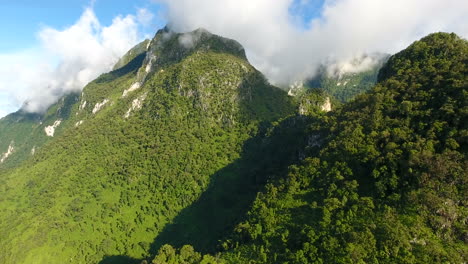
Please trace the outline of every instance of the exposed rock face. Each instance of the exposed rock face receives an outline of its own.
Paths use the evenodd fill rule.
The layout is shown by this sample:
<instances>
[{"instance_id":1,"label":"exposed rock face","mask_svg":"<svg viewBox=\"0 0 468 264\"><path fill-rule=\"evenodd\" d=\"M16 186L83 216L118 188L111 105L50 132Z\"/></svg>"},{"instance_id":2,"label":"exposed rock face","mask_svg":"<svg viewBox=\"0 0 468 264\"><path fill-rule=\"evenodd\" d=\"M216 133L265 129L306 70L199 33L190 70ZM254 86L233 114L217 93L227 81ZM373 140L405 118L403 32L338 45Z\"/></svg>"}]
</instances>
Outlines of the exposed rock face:
<instances>
[{"instance_id":1,"label":"exposed rock face","mask_svg":"<svg viewBox=\"0 0 468 264\"><path fill-rule=\"evenodd\" d=\"M0 163L3 163L13 152L14 151L13 142L9 145L7 152L3 153L3 154L0 159Z\"/></svg>"},{"instance_id":2,"label":"exposed rock face","mask_svg":"<svg viewBox=\"0 0 468 264\"><path fill-rule=\"evenodd\" d=\"M141 109L143 105L143 101L145 100L147 94L143 94L143 95L139 97L134 100L133 99L132 105L129 109L124 116L126 118L130 117L131 112L137 110Z\"/></svg>"},{"instance_id":3,"label":"exposed rock face","mask_svg":"<svg viewBox=\"0 0 468 264\"><path fill-rule=\"evenodd\" d=\"M140 82L136 82L134 83L127 89L123 92L122 97L126 97L129 93L138 89L141 87L141 83Z\"/></svg>"},{"instance_id":4,"label":"exposed rock face","mask_svg":"<svg viewBox=\"0 0 468 264\"><path fill-rule=\"evenodd\" d=\"M109 101L110 100L106 99L104 100L100 103L96 103L95 107L93 108L92 113L95 114L101 110L103 106L105 106Z\"/></svg>"},{"instance_id":5,"label":"exposed rock face","mask_svg":"<svg viewBox=\"0 0 468 264\"><path fill-rule=\"evenodd\" d=\"M83 101L81 105L79 107L79 111L83 110L86 106L87 105L87 101Z\"/></svg>"},{"instance_id":6,"label":"exposed rock face","mask_svg":"<svg viewBox=\"0 0 468 264\"><path fill-rule=\"evenodd\" d=\"M44 130L47 136L52 137L53 137L55 133L55 129L60 125L62 121L60 120L56 120L53 124L53 125L45 127Z\"/></svg>"},{"instance_id":7,"label":"exposed rock face","mask_svg":"<svg viewBox=\"0 0 468 264\"><path fill-rule=\"evenodd\" d=\"M330 112L332 109L331 102L329 97L327 97L325 103L321 106L321 110L326 112Z\"/></svg>"}]
</instances>

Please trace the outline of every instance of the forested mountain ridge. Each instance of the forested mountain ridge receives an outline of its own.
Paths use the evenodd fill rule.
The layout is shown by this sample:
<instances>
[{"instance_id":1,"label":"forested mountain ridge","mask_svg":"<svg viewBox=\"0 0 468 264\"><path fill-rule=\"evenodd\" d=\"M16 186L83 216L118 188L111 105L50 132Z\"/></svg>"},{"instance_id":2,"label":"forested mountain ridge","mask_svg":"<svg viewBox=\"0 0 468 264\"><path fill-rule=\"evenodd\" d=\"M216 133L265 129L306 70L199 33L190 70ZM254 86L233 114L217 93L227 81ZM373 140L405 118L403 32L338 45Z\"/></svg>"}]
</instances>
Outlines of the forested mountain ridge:
<instances>
[{"instance_id":1,"label":"forested mountain ridge","mask_svg":"<svg viewBox=\"0 0 468 264\"><path fill-rule=\"evenodd\" d=\"M380 72L377 85L369 92L325 115L316 115L303 126L311 150L302 157L302 161L290 166L288 172L270 178L263 191L259 192L247 215L220 244L218 253L213 253L212 263L445 263L464 263L468 257L467 199L468 163L468 42L454 34L436 33L417 41L401 52L391 57ZM203 258L188 245L177 251L170 245L164 245L151 263L200 263ZM287 124L285 130L294 126Z\"/></svg>"},{"instance_id":2,"label":"forested mountain ridge","mask_svg":"<svg viewBox=\"0 0 468 264\"><path fill-rule=\"evenodd\" d=\"M72 113L76 115L90 102L83 100L83 94L73 93L63 97L56 103L49 107L45 113L28 113L23 110L18 111L0 119L0 169L5 169L17 166L23 161L31 157L46 143L64 131L69 126L80 124L86 120L76 118ZM245 59L245 53L242 46L234 40L227 40L211 34L202 28L188 34L177 34L165 28L158 32L157 37L153 40L146 40L138 44L124 55L115 65L112 72L101 75L97 80L89 85L91 88L94 84L110 81L138 68L143 64L147 68L142 68L132 88L127 89L128 93L133 89L138 89L148 74L151 74L151 68L160 68L167 64L173 64L193 53L207 51L226 53ZM102 87L96 95L104 100ZM95 96L93 91L86 96L91 97ZM121 86L125 84L121 82L117 84L111 86ZM76 103L81 100L81 105ZM164 45L160 44L163 39Z\"/></svg>"},{"instance_id":3,"label":"forested mountain ridge","mask_svg":"<svg viewBox=\"0 0 468 264\"><path fill-rule=\"evenodd\" d=\"M294 113L295 107L292 99L283 91L270 85L261 74L247 62L243 48L237 42L219 37L203 30L180 34L165 29L159 31L140 54L129 55L127 64L99 77L84 88L83 92L71 106L67 127L45 145L30 159L15 169L6 170L0 174L0 235L0 263L98 263L106 256L123 255L138 259L146 257L158 237L183 209L194 203L209 186L220 186L224 189L214 191L214 196L205 199L214 214L215 229L195 230L187 235L201 233L205 236L205 247L212 247L224 232L235 224L247 208L258 187L257 180L239 172L248 169L244 163L236 161L246 152L252 154L251 148L261 143L260 135L269 127L269 123ZM169 236L170 239L184 238L187 234ZM217 209L225 212L216 217Z\"/></svg>"},{"instance_id":4,"label":"forested mountain ridge","mask_svg":"<svg viewBox=\"0 0 468 264\"><path fill-rule=\"evenodd\" d=\"M166 28L159 31L153 39L140 44L123 57L111 73L104 74L90 84L72 101L66 125L31 158L16 168L0 171L0 263L6 263L232 263L463 263L468 257L467 198L468 162L468 42L454 34L440 33L431 34L391 57L379 72L376 85L368 92L340 105L327 92L312 89L294 98L268 83L263 76L249 64L239 43L212 34L202 29L182 34L172 32Z\"/></svg>"},{"instance_id":5,"label":"forested mountain ridge","mask_svg":"<svg viewBox=\"0 0 468 264\"><path fill-rule=\"evenodd\" d=\"M379 83L368 93L360 96L323 120L321 126L330 130L318 154L307 157L301 164L291 166L289 172L282 180L267 186L266 191L258 196L249 214L249 218L234 229L233 238L224 242L228 252L223 254L228 263L246 263L251 260L257 263L463 263L468 257L467 199L468 161L467 143L468 119L468 42L454 34L436 33L421 39L403 51L391 57L379 74Z\"/></svg>"},{"instance_id":6,"label":"forested mountain ridge","mask_svg":"<svg viewBox=\"0 0 468 264\"><path fill-rule=\"evenodd\" d=\"M21 109L0 119L0 170L16 167L26 160L30 158L45 144L58 136L70 126L74 125L83 120L78 120L74 117L77 113L80 107L78 103L81 98L80 94L77 92L64 95L58 102L53 104L43 113L29 113ZM145 40L126 53L115 65L112 74L121 75L135 67L140 67L142 62L140 61L145 58L149 40ZM131 62L133 64L126 65Z\"/></svg>"}]
</instances>

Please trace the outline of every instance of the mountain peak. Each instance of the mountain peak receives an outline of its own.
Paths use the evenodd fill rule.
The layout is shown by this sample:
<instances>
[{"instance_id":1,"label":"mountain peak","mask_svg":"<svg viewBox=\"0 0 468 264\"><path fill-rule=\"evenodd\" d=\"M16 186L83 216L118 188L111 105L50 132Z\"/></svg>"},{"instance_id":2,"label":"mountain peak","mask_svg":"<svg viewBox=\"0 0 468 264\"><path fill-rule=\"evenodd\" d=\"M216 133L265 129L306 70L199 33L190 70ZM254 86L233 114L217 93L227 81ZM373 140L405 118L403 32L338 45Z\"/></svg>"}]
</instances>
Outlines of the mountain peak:
<instances>
[{"instance_id":1,"label":"mountain peak","mask_svg":"<svg viewBox=\"0 0 468 264\"><path fill-rule=\"evenodd\" d=\"M148 46L148 51L147 60L152 58L156 61L151 65L158 66L163 66L179 62L184 58L194 53L201 52L227 53L243 59L247 60L244 48L237 41L219 36L211 33L204 28L200 28L190 32L181 33L177 33L171 30L166 25L166 27L158 31Z\"/></svg>"},{"instance_id":2,"label":"mountain peak","mask_svg":"<svg viewBox=\"0 0 468 264\"><path fill-rule=\"evenodd\" d=\"M450 68L455 66L455 64L466 65L466 61L462 62L467 53L468 55L468 46L467 41L452 33L437 32L429 35L413 43L406 49L392 56L379 72L378 81L380 82L392 78L401 78L398 76L410 76L415 74L407 75L409 70L418 68L421 71L426 71L426 75L428 74L432 75L439 71L436 70L450 71Z\"/></svg>"}]
</instances>

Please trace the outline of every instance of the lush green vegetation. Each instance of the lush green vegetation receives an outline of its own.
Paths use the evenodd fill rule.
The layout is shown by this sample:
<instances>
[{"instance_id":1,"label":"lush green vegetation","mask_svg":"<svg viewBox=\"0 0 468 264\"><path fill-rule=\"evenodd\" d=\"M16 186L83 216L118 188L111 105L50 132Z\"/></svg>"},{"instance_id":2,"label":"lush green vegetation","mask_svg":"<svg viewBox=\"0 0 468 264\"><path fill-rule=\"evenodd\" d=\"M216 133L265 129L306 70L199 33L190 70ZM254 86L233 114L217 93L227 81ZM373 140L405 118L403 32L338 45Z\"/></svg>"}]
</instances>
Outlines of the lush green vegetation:
<instances>
[{"instance_id":1,"label":"lush green vegetation","mask_svg":"<svg viewBox=\"0 0 468 264\"><path fill-rule=\"evenodd\" d=\"M30 113L20 110L5 117L0 120L0 157L12 146L14 151L2 162L0 162L0 171L18 166L24 161L30 158L41 148L55 137L58 137L65 131L81 120L87 118L84 112L78 111L80 103L84 102L79 94L73 93L63 97L56 103L49 107L45 113ZM92 83L88 85L88 89L87 97L95 100L109 96L111 91L115 93L113 98L117 98L123 87L128 85L133 79L136 72L142 65L146 55L146 50L149 40L145 40L127 53L116 65L115 70L102 75ZM45 127L53 126L56 121L62 122L55 128L53 137L47 135L45 131ZM108 84L97 87L95 85L103 83ZM120 86L120 90L115 88Z\"/></svg>"},{"instance_id":2,"label":"lush green vegetation","mask_svg":"<svg viewBox=\"0 0 468 264\"><path fill-rule=\"evenodd\" d=\"M65 129L60 136L48 143L30 160L18 168L0 173L0 249L0 262L60 263L65 262L88 263L392 263L463 263L468 257L467 198L468 158L468 42L453 34L439 33L430 35L390 58L378 74L378 82L371 90L327 113L321 107L329 94L316 90L304 92L294 99L268 84L262 75L249 65L237 43L210 34L202 30L191 34L192 46L180 41L182 36L161 30L153 40L144 60L137 56L124 67L102 76L86 88L78 103L72 104L70 122L84 121L82 125ZM122 93L142 76L150 54L159 54L142 87L123 98ZM93 114L92 107L106 99L110 101L98 112ZM137 102L142 101L142 110L130 108ZM79 109L85 100L87 107Z\"/></svg>"},{"instance_id":3,"label":"lush green vegetation","mask_svg":"<svg viewBox=\"0 0 468 264\"><path fill-rule=\"evenodd\" d=\"M329 130L320 151L308 157L298 165L291 166L286 176L267 185L265 191L259 194L249 213L248 219L236 227L232 238L224 242L227 252L222 254L228 263L354 263L461 263L468 258L468 247L466 219L468 211L466 207L467 197L468 82L468 43L453 34L437 33L416 42L407 49L392 57L380 73L379 82L370 93L361 96L325 118L319 126Z\"/></svg>"},{"instance_id":4,"label":"lush green vegetation","mask_svg":"<svg viewBox=\"0 0 468 264\"><path fill-rule=\"evenodd\" d=\"M140 259L147 256L151 248L157 249L157 243L153 243L159 233L164 238L164 232L170 224L178 224L176 216L199 199L209 199L216 207L211 210L222 209L226 212L213 220L218 226L215 230L193 230L186 233L169 237L170 241L182 241L184 237L202 233L206 235L202 246L214 247L222 234L233 227L258 190L247 183L241 184L239 170L245 169L239 159L248 141L259 145L256 135L270 122L295 111L292 102L285 92L269 85L261 74L248 64L243 56L238 57L219 50L237 47L231 54L239 54L238 44L214 36L212 41L208 33L202 33L211 45L218 45L218 49L210 50L203 45L196 46L171 64L166 57L161 57L164 66L154 68L141 88L123 97L123 91L129 88L137 78L138 67L118 70L102 76L86 87L78 102L72 105L71 126L38 151L34 157L19 168L0 174L0 223L1 263L60 263L64 261L79 263L97 263L106 256L123 255ZM215 190L212 198L199 197L208 188L222 183L234 183L225 187L226 193ZM156 47L178 44L162 37L160 33L152 43ZM205 222L196 211L191 213L200 225ZM97 112L96 105L105 101L109 101ZM223 209L226 204L231 204L231 210ZM136 102L140 102L142 110L138 109ZM178 35L173 33L172 38L177 39ZM228 197L229 192L237 195ZM188 48L180 46L180 50Z\"/></svg>"},{"instance_id":5,"label":"lush green vegetation","mask_svg":"<svg viewBox=\"0 0 468 264\"><path fill-rule=\"evenodd\" d=\"M245 219L234 228L232 234L219 243L219 253L213 253L220 263L463 263L468 257L467 199L468 161L467 157L468 121L468 42L452 34L432 34L392 57L380 72L378 84L369 92L327 115L316 113L300 126L305 132L308 144L298 141L304 148L301 162L291 166L286 173L272 174L264 188L257 196ZM165 262L160 261L168 254L162 249L152 263L184 263L181 252ZM286 130L298 127L291 123L284 123L278 126Z\"/></svg>"}]
</instances>

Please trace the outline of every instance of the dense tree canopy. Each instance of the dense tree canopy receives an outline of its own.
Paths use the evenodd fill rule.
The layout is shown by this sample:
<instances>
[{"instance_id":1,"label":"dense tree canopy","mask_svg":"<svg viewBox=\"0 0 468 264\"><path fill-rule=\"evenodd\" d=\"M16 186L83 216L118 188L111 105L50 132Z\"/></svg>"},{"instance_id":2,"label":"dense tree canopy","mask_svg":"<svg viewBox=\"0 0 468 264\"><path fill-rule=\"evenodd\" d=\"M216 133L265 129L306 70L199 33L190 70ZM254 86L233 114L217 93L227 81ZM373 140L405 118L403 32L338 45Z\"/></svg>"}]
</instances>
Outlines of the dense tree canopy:
<instances>
[{"instance_id":1,"label":"dense tree canopy","mask_svg":"<svg viewBox=\"0 0 468 264\"><path fill-rule=\"evenodd\" d=\"M258 135L268 127L268 123L295 112L292 99L283 91L268 84L263 76L246 61L239 43L200 31L193 32L200 38L200 43L188 48L177 42L184 35L160 31L149 46L145 56L135 56L127 65L100 77L88 85L77 99L68 104L67 126L33 156L18 168L2 172L0 176L0 235L0 263L58 263L64 260L81 263L96 263L108 256L123 255L140 260L159 248L159 241L177 242L187 237L204 236L204 241L198 244L199 249L214 247L226 228L232 228L258 190L257 184L251 184L240 171L245 170L243 161L238 161L243 152L251 153L251 147L259 143ZM213 209L213 229L207 230L194 229L175 235L165 236L170 225L187 223L176 218L188 206L203 199L199 209L186 213L199 224L207 222L196 213L205 208ZM224 210L222 215L216 216L216 211L228 205L230 210ZM130 91L136 82L141 82L141 88ZM201 197L207 189L214 194ZM62 105L58 104L52 108L65 110ZM42 127L38 132L46 137Z\"/></svg>"},{"instance_id":2,"label":"dense tree canopy","mask_svg":"<svg viewBox=\"0 0 468 264\"><path fill-rule=\"evenodd\" d=\"M238 225L231 240L226 240L227 250L224 254L229 263L247 262L253 259L257 263L461 263L468 258L467 199L468 164L467 155L468 101L468 42L453 34L437 33L416 42L407 49L391 57L379 74L379 82L370 93L365 94L322 119L321 126L330 130L318 154L309 156L299 164L291 166L286 177L267 186L266 190L257 197L246 221Z\"/></svg>"},{"instance_id":3,"label":"dense tree canopy","mask_svg":"<svg viewBox=\"0 0 468 264\"><path fill-rule=\"evenodd\" d=\"M188 263L462 263L468 259L467 197L468 161L468 42L453 34L441 33L431 34L391 57L378 74L378 83L369 91L342 105L333 103L333 111L325 112L321 106L328 100L335 102L329 91L308 91L295 98L268 84L262 75L249 65L239 44L199 30L193 33L199 41L189 47L180 42L181 35L161 30L140 55L129 55L127 64L89 84L77 101L69 104L69 125L63 127L62 134L44 145L37 154L17 168L0 172L0 253L0 262L60 263L64 262L169 264ZM128 92L136 81L142 81L141 88ZM102 102L104 107L94 111Z\"/></svg>"}]
</instances>

